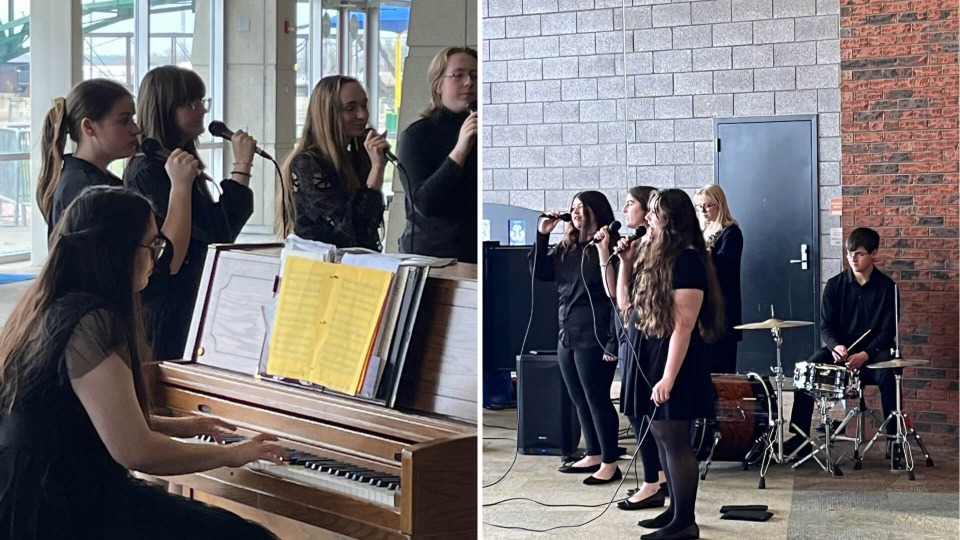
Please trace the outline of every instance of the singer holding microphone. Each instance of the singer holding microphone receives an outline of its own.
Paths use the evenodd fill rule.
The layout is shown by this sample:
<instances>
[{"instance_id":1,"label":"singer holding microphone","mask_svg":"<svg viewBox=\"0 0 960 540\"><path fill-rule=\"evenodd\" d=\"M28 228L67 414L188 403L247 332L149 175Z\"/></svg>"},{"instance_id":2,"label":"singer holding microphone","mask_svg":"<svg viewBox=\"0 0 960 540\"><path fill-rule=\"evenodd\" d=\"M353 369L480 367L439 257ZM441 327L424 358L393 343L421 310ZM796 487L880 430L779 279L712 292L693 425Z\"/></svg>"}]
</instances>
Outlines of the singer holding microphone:
<instances>
[{"instance_id":1,"label":"singer holding microphone","mask_svg":"<svg viewBox=\"0 0 960 540\"><path fill-rule=\"evenodd\" d=\"M386 139L386 132L380 134L368 127L369 119L367 94L357 79L341 75L323 77L313 89L302 134L297 145L284 162L278 212L280 234L285 237L292 232L303 238L333 244L339 248L359 247L381 252L380 227L383 221L384 201L382 190L390 146Z\"/></svg>"},{"instance_id":2,"label":"singer holding microphone","mask_svg":"<svg viewBox=\"0 0 960 540\"><path fill-rule=\"evenodd\" d=\"M153 203L162 222L161 232L169 241L172 253L158 262L144 294L148 331L156 357L161 360L182 358L207 250L211 243L233 243L253 211L253 191L248 187L256 141L244 132L237 131L232 138L234 161L230 176L218 184L208 183L220 189L219 200L215 202L208 191L207 180L197 149L197 139L205 131L204 116L210 106L202 79L195 72L174 66L162 66L149 71L143 79L138 93L137 114L141 129L141 152L132 158L124 174L124 181L128 187L143 194Z\"/></svg>"},{"instance_id":3,"label":"singer holding microphone","mask_svg":"<svg viewBox=\"0 0 960 540\"><path fill-rule=\"evenodd\" d=\"M611 316L612 308L604 291L598 260L597 248L591 240L602 223L613 224L613 211L606 197L598 191L584 191L574 197L570 210L570 221L559 244L548 247L549 236L561 220L560 212L547 212L539 222L536 243L531 254L533 275L537 280L556 281L559 295L559 319L558 362L565 385L577 411L586 447L585 456L577 462L561 467L560 473L595 473L583 480L585 485L599 485L621 480L622 473L617 464L619 420L610 395L610 390L617 366L616 362L617 342Z\"/></svg>"},{"instance_id":4,"label":"singer holding microphone","mask_svg":"<svg viewBox=\"0 0 960 540\"><path fill-rule=\"evenodd\" d=\"M627 400L624 396L634 396L640 387L648 394L651 387L643 377L638 353L632 349L625 324L614 320L619 342L619 361L621 377L621 410L630 422L638 442L644 481L636 490L630 490L628 499L618 502L617 507L622 510L636 510L663 507L668 493L665 475L662 469L657 446L650 429L650 416L635 416L632 411L628 411L622 406ZM641 243L649 240L648 230L645 226L650 195L657 190L649 186L634 186L628 191L623 209L625 224L636 232L622 240L619 249L629 249L635 254L639 252ZM594 238L598 248L600 266L608 296L615 299L618 268L617 255L610 254L611 236L608 228L604 227L598 231ZM619 317L619 311L613 315Z\"/></svg>"},{"instance_id":5,"label":"singer holding microphone","mask_svg":"<svg viewBox=\"0 0 960 540\"><path fill-rule=\"evenodd\" d=\"M699 471L690 443L691 421L698 418L715 418L714 391L705 354L705 342L713 341L723 330L723 305L713 265L705 246L692 202L684 190L667 189L651 195L646 219L650 235L637 254L622 241L619 245L621 262L617 282L618 305L627 318L626 328L630 345L637 353L642 377L653 386L632 384L633 392L622 397L624 413L637 417L648 416L669 487L670 506L657 517L640 521L640 526L659 530L640 537L644 539L675 540L699 538L699 530L695 522L695 507Z\"/></svg>"},{"instance_id":6,"label":"singer holding microphone","mask_svg":"<svg viewBox=\"0 0 960 540\"><path fill-rule=\"evenodd\" d=\"M421 114L422 118L408 126L400 135L398 142L399 160L405 165L404 186L406 225L400 240L400 252L440 257L453 257L463 262L476 263L478 248L477 179L478 171L476 143L478 124L477 105L477 51L468 47L448 47L434 57L428 71L431 90L431 103Z\"/></svg>"}]
</instances>

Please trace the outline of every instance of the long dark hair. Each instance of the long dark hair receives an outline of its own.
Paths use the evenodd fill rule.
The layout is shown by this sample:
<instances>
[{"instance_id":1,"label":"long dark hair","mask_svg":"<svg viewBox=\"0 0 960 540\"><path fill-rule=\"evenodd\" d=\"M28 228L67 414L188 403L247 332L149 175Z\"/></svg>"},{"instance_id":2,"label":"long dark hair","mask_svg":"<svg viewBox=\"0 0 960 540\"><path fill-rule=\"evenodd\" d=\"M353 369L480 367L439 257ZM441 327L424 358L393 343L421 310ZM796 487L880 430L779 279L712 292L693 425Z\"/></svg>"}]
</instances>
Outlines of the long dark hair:
<instances>
[{"instance_id":1,"label":"long dark hair","mask_svg":"<svg viewBox=\"0 0 960 540\"><path fill-rule=\"evenodd\" d=\"M67 137L77 143L81 141L82 133L81 122L85 118L95 122L100 121L108 115L122 98L133 98L129 91L119 83L105 79L90 79L79 83L72 88L66 98L56 98L53 105L46 114L42 130L41 143L42 163L37 185L36 199L42 215L49 224L53 200L61 176L65 145Z\"/></svg>"},{"instance_id":2,"label":"long dark hair","mask_svg":"<svg viewBox=\"0 0 960 540\"><path fill-rule=\"evenodd\" d=\"M628 189L629 195L633 197L640 205L645 215L649 210L649 203L650 195L657 189L651 186L634 186Z\"/></svg>"},{"instance_id":3,"label":"long dark hair","mask_svg":"<svg viewBox=\"0 0 960 540\"><path fill-rule=\"evenodd\" d=\"M553 249L562 257L576 248L578 244L588 242L599 228L608 225L614 220L612 207L604 194L598 191L583 191L575 195L571 202L579 198L583 206L584 226L582 230L576 229L571 223L566 226L562 239Z\"/></svg>"},{"instance_id":4,"label":"long dark hair","mask_svg":"<svg viewBox=\"0 0 960 540\"><path fill-rule=\"evenodd\" d=\"M708 282L698 320L698 324L701 334L708 343L714 341L722 335L724 306L715 269L711 258L707 252L695 210L690 197L681 189L666 189L654 193L649 200L650 211L656 213L664 223L663 229L641 248L640 256L636 259L631 307L638 310L637 327L648 336L663 337L673 333L675 320L675 305L673 295L674 264L681 253L691 245L705 266Z\"/></svg>"},{"instance_id":5,"label":"long dark hair","mask_svg":"<svg viewBox=\"0 0 960 540\"><path fill-rule=\"evenodd\" d=\"M137 398L149 424L149 401L143 381L141 363L150 354L144 336L139 296L133 289L136 253L154 213L150 202L143 196L123 188L102 186L95 186L87 189L69 205L53 232L50 254L38 277L19 300L0 336L0 412L8 412L13 408L20 386L27 387L60 359L53 338L58 330L63 330L65 321L53 319L63 310L54 310L56 303L70 293L81 293L97 297L115 317L129 346L129 354Z\"/></svg>"},{"instance_id":6,"label":"long dark hair","mask_svg":"<svg viewBox=\"0 0 960 540\"><path fill-rule=\"evenodd\" d=\"M200 160L197 148L198 139L188 139L178 126L176 120L177 108L191 103L203 98L206 92L205 85L200 76L193 71L175 66L160 66L147 72L139 88L136 111L141 131L140 141L150 138L157 140L166 149L171 151L177 148L181 148Z\"/></svg>"}]
</instances>

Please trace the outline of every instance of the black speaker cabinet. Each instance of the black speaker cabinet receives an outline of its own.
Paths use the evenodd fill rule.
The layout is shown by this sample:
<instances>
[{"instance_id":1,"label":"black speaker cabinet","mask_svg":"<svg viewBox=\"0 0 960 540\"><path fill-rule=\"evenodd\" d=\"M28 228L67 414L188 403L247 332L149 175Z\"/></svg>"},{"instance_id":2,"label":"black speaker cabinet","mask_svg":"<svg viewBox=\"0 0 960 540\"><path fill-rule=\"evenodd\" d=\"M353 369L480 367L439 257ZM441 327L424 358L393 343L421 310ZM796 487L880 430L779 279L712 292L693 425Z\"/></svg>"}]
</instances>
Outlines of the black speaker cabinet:
<instances>
[{"instance_id":1,"label":"black speaker cabinet","mask_svg":"<svg viewBox=\"0 0 960 540\"><path fill-rule=\"evenodd\" d=\"M518 355L517 362L518 394L517 399L519 421L517 442L519 453L531 455L570 455L576 450L581 434L579 422L573 405L563 382L556 354Z\"/></svg>"}]
</instances>

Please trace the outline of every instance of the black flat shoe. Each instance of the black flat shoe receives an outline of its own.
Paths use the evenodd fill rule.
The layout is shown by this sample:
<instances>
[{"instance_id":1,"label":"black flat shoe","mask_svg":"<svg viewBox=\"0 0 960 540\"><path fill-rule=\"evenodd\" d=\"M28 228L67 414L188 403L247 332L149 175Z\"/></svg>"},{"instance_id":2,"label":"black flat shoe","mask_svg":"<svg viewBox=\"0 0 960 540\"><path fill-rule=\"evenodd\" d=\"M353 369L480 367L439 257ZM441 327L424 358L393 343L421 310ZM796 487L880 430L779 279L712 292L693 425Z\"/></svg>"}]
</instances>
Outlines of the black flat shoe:
<instances>
[{"instance_id":1,"label":"black flat shoe","mask_svg":"<svg viewBox=\"0 0 960 540\"><path fill-rule=\"evenodd\" d=\"M673 511L672 507L666 510L659 515L653 518L641 520L638 522L638 526L651 529L660 529L667 526L673 519Z\"/></svg>"},{"instance_id":2,"label":"black flat shoe","mask_svg":"<svg viewBox=\"0 0 960 540\"><path fill-rule=\"evenodd\" d=\"M564 465L557 470L562 473L593 473L598 472L600 468L600 464L586 467L577 467L570 465Z\"/></svg>"},{"instance_id":3,"label":"black flat shoe","mask_svg":"<svg viewBox=\"0 0 960 540\"><path fill-rule=\"evenodd\" d=\"M667 487L667 483L665 482L660 485L660 489L656 492L662 493L664 497L670 497L670 491ZM640 487L635 489L627 489L627 497L633 497L633 494L640 491Z\"/></svg>"},{"instance_id":4,"label":"black flat shoe","mask_svg":"<svg viewBox=\"0 0 960 540\"><path fill-rule=\"evenodd\" d=\"M618 466L613 474L610 478L605 480L590 476L583 480L584 485L600 485L607 484L613 482L620 481L622 478L622 473Z\"/></svg>"},{"instance_id":5,"label":"black flat shoe","mask_svg":"<svg viewBox=\"0 0 960 540\"><path fill-rule=\"evenodd\" d=\"M672 533L664 533L658 530L641 536L641 540L696 540L700 538L698 526L695 523L679 531Z\"/></svg>"},{"instance_id":6,"label":"black flat shoe","mask_svg":"<svg viewBox=\"0 0 960 540\"><path fill-rule=\"evenodd\" d=\"M640 501L634 502L628 500L624 500L617 503L617 507L622 510L637 510L653 508L659 508L665 506L665 496L659 491L654 494Z\"/></svg>"}]
</instances>

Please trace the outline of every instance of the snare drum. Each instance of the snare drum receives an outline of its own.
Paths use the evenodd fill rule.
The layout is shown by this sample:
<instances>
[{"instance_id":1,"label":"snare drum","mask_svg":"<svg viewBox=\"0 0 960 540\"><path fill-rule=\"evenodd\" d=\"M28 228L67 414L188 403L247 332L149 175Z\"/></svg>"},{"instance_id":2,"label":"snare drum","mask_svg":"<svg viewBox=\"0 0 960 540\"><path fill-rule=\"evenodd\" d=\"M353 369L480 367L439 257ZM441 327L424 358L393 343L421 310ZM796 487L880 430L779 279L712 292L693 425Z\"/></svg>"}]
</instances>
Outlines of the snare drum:
<instances>
[{"instance_id":1,"label":"snare drum","mask_svg":"<svg viewBox=\"0 0 960 540\"><path fill-rule=\"evenodd\" d=\"M767 432L775 419L776 396L771 390L766 380L755 373L742 374L714 374L712 379L716 394L716 420L696 420L692 427L692 445L698 461L703 461L708 459L716 431L720 433L720 438L714 451L712 461L743 461L756 440Z\"/></svg>"},{"instance_id":2,"label":"snare drum","mask_svg":"<svg viewBox=\"0 0 960 540\"><path fill-rule=\"evenodd\" d=\"M859 386L859 378L857 374L849 371L842 365L822 364L807 362L799 362L795 365L794 378L795 389L806 391L816 398L824 397L829 400L838 400L856 396Z\"/></svg>"}]
</instances>

